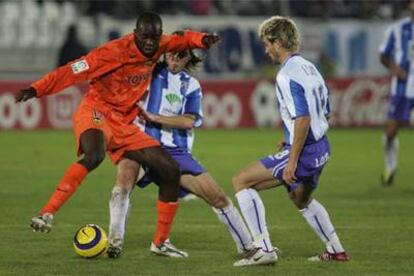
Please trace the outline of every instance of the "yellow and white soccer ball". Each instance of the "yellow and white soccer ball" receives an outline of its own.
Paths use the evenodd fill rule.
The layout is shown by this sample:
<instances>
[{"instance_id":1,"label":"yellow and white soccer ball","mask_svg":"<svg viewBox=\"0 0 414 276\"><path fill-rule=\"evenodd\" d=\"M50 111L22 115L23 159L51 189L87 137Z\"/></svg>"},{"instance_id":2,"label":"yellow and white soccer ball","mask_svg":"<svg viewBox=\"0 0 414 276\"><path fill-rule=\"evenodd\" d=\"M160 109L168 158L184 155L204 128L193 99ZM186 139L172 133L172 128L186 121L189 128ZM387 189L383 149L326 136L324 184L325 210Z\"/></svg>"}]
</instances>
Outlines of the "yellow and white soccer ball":
<instances>
[{"instance_id":1,"label":"yellow and white soccer ball","mask_svg":"<svg viewBox=\"0 0 414 276\"><path fill-rule=\"evenodd\" d=\"M74 237L73 244L75 252L80 256L86 258L94 258L99 256L106 252L108 245L107 236L104 230L100 226L93 224L88 224L88 225L81 227L76 233Z\"/></svg>"}]
</instances>

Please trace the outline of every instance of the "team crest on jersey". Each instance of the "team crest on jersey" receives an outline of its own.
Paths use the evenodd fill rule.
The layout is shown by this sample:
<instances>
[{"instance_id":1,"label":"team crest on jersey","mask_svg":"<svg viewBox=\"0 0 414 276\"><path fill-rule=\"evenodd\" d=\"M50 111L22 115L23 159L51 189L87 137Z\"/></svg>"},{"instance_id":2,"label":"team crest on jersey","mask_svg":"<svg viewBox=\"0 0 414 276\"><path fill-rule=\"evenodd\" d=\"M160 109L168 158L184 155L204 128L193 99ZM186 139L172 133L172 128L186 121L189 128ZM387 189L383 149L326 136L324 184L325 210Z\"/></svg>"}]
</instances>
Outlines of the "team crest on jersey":
<instances>
[{"instance_id":1,"label":"team crest on jersey","mask_svg":"<svg viewBox=\"0 0 414 276\"><path fill-rule=\"evenodd\" d=\"M103 114L95 110L94 110L92 115L92 119L95 124L97 125L101 125L103 121L104 117Z\"/></svg>"},{"instance_id":2,"label":"team crest on jersey","mask_svg":"<svg viewBox=\"0 0 414 276\"><path fill-rule=\"evenodd\" d=\"M76 74L80 73L89 69L89 65L86 60L81 60L76 62L72 64L71 63L71 68L73 73Z\"/></svg>"},{"instance_id":3,"label":"team crest on jersey","mask_svg":"<svg viewBox=\"0 0 414 276\"><path fill-rule=\"evenodd\" d=\"M149 66L148 67L153 65L153 61L151 60L149 60L145 62L145 66Z\"/></svg>"},{"instance_id":4,"label":"team crest on jersey","mask_svg":"<svg viewBox=\"0 0 414 276\"><path fill-rule=\"evenodd\" d=\"M180 103L181 101L180 97L178 95L174 94L167 94L165 97L170 104L170 105L174 105L176 103Z\"/></svg>"}]
</instances>

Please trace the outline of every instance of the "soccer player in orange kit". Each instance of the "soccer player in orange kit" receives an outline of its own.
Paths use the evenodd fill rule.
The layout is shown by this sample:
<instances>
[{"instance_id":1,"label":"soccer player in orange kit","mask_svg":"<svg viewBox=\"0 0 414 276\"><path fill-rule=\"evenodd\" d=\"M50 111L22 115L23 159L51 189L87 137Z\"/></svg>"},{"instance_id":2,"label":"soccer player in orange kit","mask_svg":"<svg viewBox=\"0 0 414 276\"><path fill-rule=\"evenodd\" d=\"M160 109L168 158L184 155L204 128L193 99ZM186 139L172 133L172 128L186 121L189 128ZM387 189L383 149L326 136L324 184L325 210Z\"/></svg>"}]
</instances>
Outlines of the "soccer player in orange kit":
<instances>
[{"instance_id":1,"label":"soccer player in orange kit","mask_svg":"<svg viewBox=\"0 0 414 276\"><path fill-rule=\"evenodd\" d=\"M162 249L165 240L168 236L178 207L177 195L178 195L180 173L177 163L160 147L160 143L143 132L132 122L140 112L136 104L144 94L151 81L153 70L160 56L165 53L195 48L208 48L220 41L218 35L187 31L182 34L168 35L162 34L162 21L159 15L147 11L138 17L134 33L107 43L93 50L86 55L49 73L26 89L20 90L16 97L17 102L25 101L31 98L54 94L73 84L90 80L89 89L73 117L73 128L77 143L77 153L83 157L69 167L49 200L36 217L32 218L31 225L34 231L50 232L52 224L53 216L72 195L88 173L97 167L104 159L106 150L115 164L123 158L128 158L149 168L150 173L160 181L159 196L157 203L157 224L153 243Z\"/></svg>"}]
</instances>

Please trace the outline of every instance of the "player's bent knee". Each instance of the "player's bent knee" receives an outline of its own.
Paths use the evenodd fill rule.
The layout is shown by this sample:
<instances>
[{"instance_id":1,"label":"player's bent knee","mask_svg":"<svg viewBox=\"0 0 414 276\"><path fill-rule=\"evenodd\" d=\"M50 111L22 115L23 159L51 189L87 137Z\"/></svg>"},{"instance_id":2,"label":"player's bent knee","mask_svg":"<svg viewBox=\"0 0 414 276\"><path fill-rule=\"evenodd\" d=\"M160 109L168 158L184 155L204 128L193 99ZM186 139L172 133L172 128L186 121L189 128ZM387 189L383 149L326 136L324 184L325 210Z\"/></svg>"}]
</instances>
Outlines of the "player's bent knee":
<instances>
[{"instance_id":1,"label":"player's bent knee","mask_svg":"<svg viewBox=\"0 0 414 276\"><path fill-rule=\"evenodd\" d=\"M229 205L229 201L227 197L224 193L219 193L218 195L211 200L211 206L217 209L221 209L227 207Z\"/></svg>"},{"instance_id":2,"label":"player's bent knee","mask_svg":"<svg viewBox=\"0 0 414 276\"><path fill-rule=\"evenodd\" d=\"M235 192L238 192L243 189L247 188L245 179L243 175L243 173L239 173L234 176L233 175L232 181L232 185Z\"/></svg>"},{"instance_id":3,"label":"player's bent knee","mask_svg":"<svg viewBox=\"0 0 414 276\"><path fill-rule=\"evenodd\" d=\"M309 199L303 199L295 197L291 197L292 200L294 204L297 208L301 210L302 209L307 208L308 205L310 201Z\"/></svg>"},{"instance_id":4,"label":"player's bent knee","mask_svg":"<svg viewBox=\"0 0 414 276\"><path fill-rule=\"evenodd\" d=\"M135 170L129 169L125 169L123 170L118 172L117 177L117 185L129 190L135 185L135 181L136 179L137 173Z\"/></svg>"},{"instance_id":5,"label":"player's bent knee","mask_svg":"<svg viewBox=\"0 0 414 276\"><path fill-rule=\"evenodd\" d=\"M306 208L308 204L303 202L295 201L294 200L294 205L300 210Z\"/></svg>"},{"instance_id":6,"label":"player's bent knee","mask_svg":"<svg viewBox=\"0 0 414 276\"><path fill-rule=\"evenodd\" d=\"M232 186L234 191L237 192L240 190L240 184L238 175L236 175L232 177Z\"/></svg>"},{"instance_id":7,"label":"player's bent knee","mask_svg":"<svg viewBox=\"0 0 414 276\"><path fill-rule=\"evenodd\" d=\"M93 153L85 154L85 156L82 163L86 164L85 165L88 169L90 171L98 167L102 162L105 158L105 152L95 152Z\"/></svg>"}]
</instances>

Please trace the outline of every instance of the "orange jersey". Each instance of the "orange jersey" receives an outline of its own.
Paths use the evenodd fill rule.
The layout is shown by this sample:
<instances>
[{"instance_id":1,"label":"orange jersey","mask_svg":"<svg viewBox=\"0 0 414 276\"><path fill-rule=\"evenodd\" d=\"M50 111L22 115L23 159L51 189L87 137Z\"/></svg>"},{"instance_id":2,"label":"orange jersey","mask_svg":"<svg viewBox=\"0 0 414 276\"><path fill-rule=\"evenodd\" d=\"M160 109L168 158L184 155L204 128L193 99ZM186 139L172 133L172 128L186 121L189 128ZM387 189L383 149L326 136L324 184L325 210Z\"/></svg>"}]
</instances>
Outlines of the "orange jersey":
<instances>
[{"instance_id":1,"label":"orange jersey","mask_svg":"<svg viewBox=\"0 0 414 276\"><path fill-rule=\"evenodd\" d=\"M41 79L30 85L36 89L38 97L54 94L74 84L90 80L90 86L88 91L83 100L83 104L90 105L104 114L112 113L116 113L116 117L124 123L129 123L135 118L138 113L137 103L145 93L151 81L153 69L161 55L167 52L181 51L190 48L205 48L202 42L205 33L187 31L182 35L162 35L158 49L154 56L150 58L146 57L140 52L135 43L133 34L127 35L121 38L107 43L93 50L79 59L60 67L46 75Z\"/></svg>"}]
</instances>

